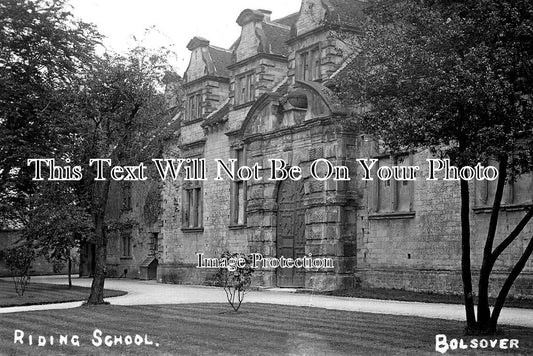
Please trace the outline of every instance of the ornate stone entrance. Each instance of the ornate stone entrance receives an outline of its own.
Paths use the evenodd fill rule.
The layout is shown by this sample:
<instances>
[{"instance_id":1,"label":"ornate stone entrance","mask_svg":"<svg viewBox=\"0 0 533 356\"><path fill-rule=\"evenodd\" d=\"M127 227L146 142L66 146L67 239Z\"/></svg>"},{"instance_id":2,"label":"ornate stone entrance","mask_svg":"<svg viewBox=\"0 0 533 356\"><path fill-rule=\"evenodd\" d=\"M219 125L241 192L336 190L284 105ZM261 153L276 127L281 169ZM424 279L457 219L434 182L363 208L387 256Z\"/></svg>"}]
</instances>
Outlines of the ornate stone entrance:
<instances>
[{"instance_id":1,"label":"ornate stone entrance","mask_svg":"<svg viewBox=\"0 0 533 356\"><path fill-rule=\"evenodd\" d=\"M280 185L277 199L278 203L277 224L277 257L294 258L303 257L305 253L305 210L303 202L304 192L304 185L302 181L285 180ZM305 283L305 270L294 268L277 268L277 287L304 287Z\"/></svg>"}]
</instances>

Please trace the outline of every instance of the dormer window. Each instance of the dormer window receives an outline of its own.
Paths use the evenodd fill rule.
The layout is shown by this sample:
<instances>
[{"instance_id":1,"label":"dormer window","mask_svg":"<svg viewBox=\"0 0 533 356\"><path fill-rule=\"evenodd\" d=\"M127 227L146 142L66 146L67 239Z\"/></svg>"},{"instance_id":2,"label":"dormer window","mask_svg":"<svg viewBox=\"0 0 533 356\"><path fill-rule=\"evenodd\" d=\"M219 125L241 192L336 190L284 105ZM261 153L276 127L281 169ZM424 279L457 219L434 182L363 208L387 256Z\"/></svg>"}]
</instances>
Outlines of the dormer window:
<instances>
[{"instance_id":1,"label":"dormer window","mask_svg":"<svg viewBox=\"0 0 533 356\"><path fill-rule=\"evenodd\" d=\"M237 76L235 82L235 104L238 105L247 103L255 99L255 76L253 72L249 72L242 75Z\"/></svg>"},{"instance_id":2,"label":"dormer window","mask_svg":"<svg viewBox=\"0 0 533 356\"><path fill-rule=\"evenodd\" d=\"M197 93L190 94L188 97L187 118L190 120L198 119L201 118L202 114L202 96L201 92L195 92Z\"/></svg>"},{"instance_id":3,"label":"dormer window","mask_svg":"<svg viewBox=\"0 0 533 356\"><path fill-rule=\"evenodd\" d=\"M297 53L297 61L296 65L297 69L297 80L303 80L312 81L320 79L320 63L319 48L320 47L317 46L301 51Z\"/></svg>"}]
</instances>

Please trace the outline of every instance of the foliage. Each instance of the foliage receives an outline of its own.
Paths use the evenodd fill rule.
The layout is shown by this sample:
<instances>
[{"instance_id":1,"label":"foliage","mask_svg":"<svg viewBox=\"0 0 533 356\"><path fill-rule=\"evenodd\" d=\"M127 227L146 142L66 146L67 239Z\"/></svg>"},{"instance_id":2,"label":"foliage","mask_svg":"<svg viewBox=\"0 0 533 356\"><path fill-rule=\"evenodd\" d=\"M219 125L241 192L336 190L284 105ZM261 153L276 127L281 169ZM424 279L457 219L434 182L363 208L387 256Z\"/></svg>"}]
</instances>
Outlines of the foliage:
<instances>
[{"instance_id":1,"label":"foliage","mask_svg":"<svg viewBox=\"0 0 533 356\"><path fill-rule=\"evenodd\" d=\"M533 127L531 93L532 67L531 57L533 49L529 46L533 29L531 16L532 6L528 1L501 2L481 1L467 1L423 2L408 0L391 2L381 0L368 9L367 21L362 24L362 35L356 37L357 55L336 82L338 92L350 103L371 107L361 118L363 128L376 134L394 151L426 147L445 156L453 157L457 164L467 165L531 146L532 135L523 135Z\"/></svg>"},{"instance_id":2,"label":"foliage","mask_svg":"<svg viewBox=\"0 0 533 356\"><path fill-rule=\"evenodd\" d=\"M161 195L159 190L157 186L153 186L149 191L146 197L145 203L143 207L143 216L145 223L149 224L153 224L157 222L161 214Z\"/></svg>"},{"instance_id":3,"label":"foliage","mask_svg":"<svg viewBox=\"0 0 533 356\"><path fill-rule=\"evenodd\" d=\"M21 244L17 246L5 249L1 251L2 257L5 260L6 266L10 269L16 292L19 296L23 296L27 286L30 281L30 272L32 264L35 258L35 252L33 248L26 244Z\"/></svg>"},{"instance_id":4,"label":"foliage","mask_svg":"<svg viewBox=\"0 0 533 356\"><path fill-rule=\"evenodd\" d=\"M221 255L220 260L222 261L226 261L227 266L219 268L216 277L219 285L222 286L226 294L227 300L235 312L238 311L251 284L252 279L252 275L254 271L251 265L252 262L250 256L240 253L231 253L228 250Z\"/></svg>"},{"instance_id":5,"label":"foliage","mask_svg":"<svg viewBox=\"0 0 533 356\"><path fill-rule=\"evenodd\" d=\"M152 139L153 134L166 116L166 104L171 98L171 92L180 92L179 82L164 94L164 84L175 83L167 59L169 52L163 49L151 50L139 45L124 55L106 53L99 57L94 53L101 37L93 26L76 20L66 6L66 0L5 0L0 6L0 221L24 227L24 235L37 244L50 259L60 262L89 230L87 222L92 221L97 256L94 292L90 299L96 303L103 302L103 285L106 263L106 226L105 217L109 188L109 167L105 167L107 181L95 181L94 168L88 166L90 158L110 158L113 165L138 165L140 153L148 154L145 149ZM37 185L32 179L33 167L26 165L27 158L52 158L82 166L84 175L81 181L59 187ZM61 203L54 204L54 199L62 196Z\"/></svg>"},{"instance_id":6,"label":"foliage","mask_svg":"<svg viewBox=\"0 0 533 356\"><path fill-rule=\"evenodd\" d=\"M93 60L94 48L100 38L92 25L76 20L65 7L65 0L46 1L42 0L5 0L0 3L0 213L0 221L7 221L18 226L26 224L30 197L35 189L35 183L31 180L33 168L26 165L27 158L39 158L59 156L65 145L69 145L72 135L67 98L70 94L70 85Z\"/></svg>"},{"instance_id":7,"label":"foliage","mask_svg":"<svg viewBox=\"0 0 533 356\"><path fill-rule=\"evenodd\" d=\"M77 188L78 194L87 197L87 208L94 222L96 253L96 264L95 277L89 303L103 303L103 286L105 277L107 237L106 232L106 211L110 188L109 165L104 163L104 172L105 180L96 180L96 168L88 166L90 159L97 158L110 159L113 166L136 165L143 161L158 129L163 125L167 113L166 98L163 90L164 84L163 80L170 67L167 61L167 52L163 50L155 52L139 45L125 55L106 54L94 61L93 66L80 81L74 96L76 100L71 113L77 124L78 135L72 146L72 155L76 162L82 163L85 173ZM124 184L117 182L113 184Z\"/></svg>"},{"instance_id":8,"label":"foliage","mask_svg":"<svg viewBox=\"0 0 533 356\"><path fill-rule=\"evenodd\" d=\"M80 205L72 186L63 181L56 182L46 181L37 185L37 190L31 197L31 209L28 215L28 221L22 230L22 235L25 240L32 243L38 254L43 255L54 267L54 271L58 272L66 263L68 266L69 286L71 286L71 254L74 249L80 246L81 241L93 240L93 223L90 215L84 207Z\"/></svg>"},{"instance_id":9,"label":"foliage","mask_svg":"<svg viewBox=\"0 0 533 356\"><path fill-rule=\"evenodd\" d=\"M461 182L462 267L467 321L469 329L495 329L499 314L510 287L533 251L533 242L528 245L514 267L501 291L491 317L488 302L488 281L495 261L517 236L533 215L531 208L519 224L499 246L493 247L502 195L506 180L514 179L518 174L531 171L533 147L533 48L531 44L533 36L533 4L527 0L505 1L473 0L457 1L375 0L367 7L365 19L360 23L357 34L343 33L339 36L352 46L355 56L335 81L335 89L344 100L355 107L363 108L364 113L358 117L361 128L379 138L392 153L422 149L428 149L436 155L449 158L460 167L494 159L499 162L499 178L483 255L483 263L480 271L478 321L474 313L470 260L469 185L465 180Z\"/></svg>"}]
</instances>

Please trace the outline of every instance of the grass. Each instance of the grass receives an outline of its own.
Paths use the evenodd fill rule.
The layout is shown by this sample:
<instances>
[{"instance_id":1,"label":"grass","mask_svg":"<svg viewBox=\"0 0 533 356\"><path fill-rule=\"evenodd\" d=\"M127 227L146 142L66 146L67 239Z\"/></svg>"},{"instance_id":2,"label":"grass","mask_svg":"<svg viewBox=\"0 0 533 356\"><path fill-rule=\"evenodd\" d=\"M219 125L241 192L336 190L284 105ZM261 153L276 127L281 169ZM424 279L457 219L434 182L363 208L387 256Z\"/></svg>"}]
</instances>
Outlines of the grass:
<instances>
[{"instance_id":1,"label":"grass","mask_svg":"<svg viewBox=\"0 0 533 356\"><path fill-rule=\"evenodd\" d=\"M229 312L228 304L198 304L143 306L86 306L74 309L4 314L0 314L0 354L25 354L54 355L58 354L145 355L287 355L435 355L435 334L445 334L449 338L462 338L463 322L423 318L340 311L313 308L250 303L243 305L242 312L237 313ZM494 351L490 355L505 354L533 354L533 329L514 327L506 327L498 338L513 338L519 340L519 350ZM91 342L95 328L101 330L104 335L141 335L144 339L144 333L153 345L132 345L94 346ZM68 334L69 345L49 344L50 335L57 337L61 334ZM16 329L24 331L24 345L14 343L14 333ZM456 350L450 354L475 355L486 350ZM43 347L35 345L40 335L47 337L47 345ZM78 336L80 346L70 345L73 334ZM31 333L34 345L28 345L28 337Z\"/></svg>"},{"instance_id":2,"label":"grass","mask_svg":"<svg viewBox=\"0 0 533 356\"><path fill-rule=\"evenodd\" d=\"M464 299L462 295L456 295L418 292L394 289L374 288L370 289L354 288L356 289L343 290L328 292L302 291L302 293L308 293L338 296L387 300L412 301L416 302L437 303L460 304L464 304ZM512 307L533 309L533 299L520 299L508 297L505 303L505 307ZM494 306L495 298L490 298L490 304Z\"/></svg>"},{"instance_id":3,"label":"grass","mask_svg":"<svg viewBox=\"0 0 533 356\"><path fill-rule=\"evenodd\" d=\"M36 283L29 283L23 296L18 296L16 292L12 281L8 281L0 280L0 307L20 306L38 304L46 304L60 302L67 302L87 300L90 293L90 288L74 286L70 290L67 285L63 285ZM105 297L117 296L126 294L126 292L111 290L104 290Z\"/></svg>"}]
</instances>

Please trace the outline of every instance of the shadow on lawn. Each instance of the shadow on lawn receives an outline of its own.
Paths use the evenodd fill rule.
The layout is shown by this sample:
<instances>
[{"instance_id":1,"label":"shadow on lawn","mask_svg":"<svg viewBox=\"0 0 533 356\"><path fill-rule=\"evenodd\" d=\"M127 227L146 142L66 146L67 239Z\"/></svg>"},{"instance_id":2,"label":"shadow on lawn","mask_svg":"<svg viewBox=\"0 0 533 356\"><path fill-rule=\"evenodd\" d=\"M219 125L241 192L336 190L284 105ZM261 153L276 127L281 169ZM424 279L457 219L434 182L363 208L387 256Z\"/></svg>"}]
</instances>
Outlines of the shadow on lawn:
<instances>
[{"instance_id":1,"label":"shadow on lawn","mask_svg":"<svg viewBox=\"0 0 533 356\"><path fill-rule=\"evenodd\" d=\"M0 280L0 307L10 307L17 306L38 305L56 303L80 301L86 300L90 293L90 288L84 287L74 286L70 288L66 285L35 283L30 283L27 287L23 297L16 294L13 282L9 281ZM106 298L124 295L128 293L123 291L111 290L105 290L104 295Z\"/></svg>"}]
</instances>

